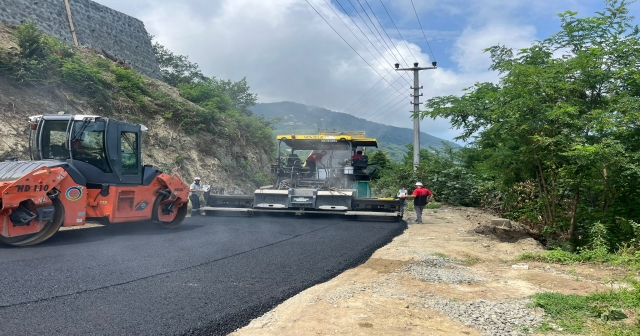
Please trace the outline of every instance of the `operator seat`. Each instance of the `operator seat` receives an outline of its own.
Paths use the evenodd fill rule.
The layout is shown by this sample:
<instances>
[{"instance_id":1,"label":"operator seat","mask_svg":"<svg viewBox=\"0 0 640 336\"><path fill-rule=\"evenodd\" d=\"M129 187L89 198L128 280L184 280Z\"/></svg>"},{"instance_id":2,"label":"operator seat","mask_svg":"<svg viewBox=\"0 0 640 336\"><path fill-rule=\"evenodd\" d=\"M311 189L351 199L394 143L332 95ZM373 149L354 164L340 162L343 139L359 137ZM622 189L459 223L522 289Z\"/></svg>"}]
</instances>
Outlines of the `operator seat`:
<instances>
[{"instance_id":1,"label":"operator seat","mask_svg":"<svg viewBox=\"0 0 640 336\"><path fill-rule=\"evenodd\" d=\"M295 168L301 168L302 164L302 161L297 154L291 154L287 157L286 166L286 167Z\"/></svg>"},{"instance_id":2,"label":"operator seat","mask_svg":"<svg viewBox=\"0 0 640 336\"><path fill-rule=\"evenodd\" d=\"M354 170L354 171L359 170L363 170L367 168L368 164L368 156L364 155L363 155L358 159L354 160L353 164Z\"/></svg>"},{"instance_id":3,"label":"operator seat","mask_svg":"<svg viewBox=\"0 0 640 336\"><path fill-rule=\"evenodd\" d=\"M354 170L354 178L357 180L369 180L370 178L371 173L367 173L367 171L366 171L369 166L368 161L368 156L364 155L362 155L359 159L355 160L353 164Z\"/></svg>"}]
</instances>

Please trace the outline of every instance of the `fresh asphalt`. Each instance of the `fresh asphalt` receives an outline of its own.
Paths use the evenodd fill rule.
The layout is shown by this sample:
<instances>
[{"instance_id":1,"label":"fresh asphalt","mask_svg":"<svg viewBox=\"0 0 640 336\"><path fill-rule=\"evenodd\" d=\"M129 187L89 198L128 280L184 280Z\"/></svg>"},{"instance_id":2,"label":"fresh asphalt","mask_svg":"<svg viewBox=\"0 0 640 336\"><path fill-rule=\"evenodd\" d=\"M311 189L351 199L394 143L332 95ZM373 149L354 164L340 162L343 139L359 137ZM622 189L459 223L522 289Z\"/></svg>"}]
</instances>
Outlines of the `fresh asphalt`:
<instances>
[{"instance_id":1,"label":"fresh asphalt","mask_svg":"<svg viewBox=\"0 0 640 336\"><path fill-rule=\"evenodd\" d=\"M343 217L312 218L295 216L263 217L202 217L188 218L176 229L162 229L151 223L116 224L97 228L62 231L41 245L23 248L0 246L0 335L213 335L226 334L244 325L300 291L331 278L343 271L363 262L377 249L407 228L404 222L350 220Z\"/></svg>"}]
</instances>

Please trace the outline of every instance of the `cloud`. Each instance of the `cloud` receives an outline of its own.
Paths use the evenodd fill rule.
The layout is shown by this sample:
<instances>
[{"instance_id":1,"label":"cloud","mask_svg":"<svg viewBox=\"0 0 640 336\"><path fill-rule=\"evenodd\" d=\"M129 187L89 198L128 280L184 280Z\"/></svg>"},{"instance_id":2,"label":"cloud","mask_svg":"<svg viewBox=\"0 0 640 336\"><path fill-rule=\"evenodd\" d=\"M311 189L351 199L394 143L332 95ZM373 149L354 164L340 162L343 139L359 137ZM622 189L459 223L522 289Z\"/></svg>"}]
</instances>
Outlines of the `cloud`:
<instances>
[{"instance_id":1,"label":"cloud","mask_svg":"<svg viewBox=\"0 0 640 336\"><path fill-rule=\"evenodd\" d=\"M143 20L149 32L155 35L158 41L176 53L187 55L202 68L205 74L236 80L246 77L254 92L258 93L261 102L292 101L343 111L381 79L378 73L386 77L349 111L358 116L374 113L389 101L397 100L371 120L382 119L394 111L398 113L384 119L384 123L411 128L409 96L410 74L404 74L405 79L399 79L391 65L397 61L404 65L417 61L422 65L430 64L431 60L413 10L408 2L383 0L406 42L402 41L379 2L368 0L391 38L392 50L388 52L369 21L356 15L346 1L340 0L352 17L345 13L335 0L308 0L342 37L342 38L303 0L194 0L184 1L154 0L96 0L101 3ZM584 1L571 0L543 1L505 0L451 0L447 1L422 0L413 2L442 67L421 73L421 84L425 87L423 101L433 96L455 94L479 81L497 81L497 75L489 71L490 59L482 50L492 45L501 44L517 48L527 46L551 23L557 26L555 13L568 9L585 9ZM451 140L459 132L449 129L447 120L423 120L423 131ZM365 108L356 109L376 96ZM349 29L358 36L366 48L352 34ZM383 53L385 60L378 53L375 48ZM398 52L403 56L396 60ZM391 95L387 102L382 99ZM367 39L376 44L374 48Z\"/></svg>"}]
</instances>

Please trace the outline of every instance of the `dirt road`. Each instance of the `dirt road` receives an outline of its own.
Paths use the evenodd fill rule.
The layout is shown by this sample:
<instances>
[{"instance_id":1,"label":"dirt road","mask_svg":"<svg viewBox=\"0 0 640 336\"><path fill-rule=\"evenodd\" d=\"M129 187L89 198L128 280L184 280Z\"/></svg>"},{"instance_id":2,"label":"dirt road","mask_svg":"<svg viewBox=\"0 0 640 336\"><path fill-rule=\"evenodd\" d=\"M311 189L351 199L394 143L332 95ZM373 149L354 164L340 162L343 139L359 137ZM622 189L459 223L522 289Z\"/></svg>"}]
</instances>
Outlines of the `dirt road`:
<instances>
[{"instance_id":1,"label":"dirt road","mask_svg":"<svg viewBox=\"0 0 640 336\"><path fill-rule=\"evenodd\" d=\"M425 224L411 224L413 219L409 213L409 228L391 243L375 252L365 264L347 271L328 282L309 288L231 335L238 336L263 335L519 335L535 328L544 318L543 311L529 308L527 297L537 292L555 291L567 294L584 294L612 287L607 281L619 275L617 269L605 266L581 265L566 266L516 261L517 256L525 252L543 251L542 245L529 237L513 243L501 241L495 237L478 234L472 230L480 224L489 224L494 217L476 209L444 207L436 210L426 210Z\"/></svg>"}]
</instances>

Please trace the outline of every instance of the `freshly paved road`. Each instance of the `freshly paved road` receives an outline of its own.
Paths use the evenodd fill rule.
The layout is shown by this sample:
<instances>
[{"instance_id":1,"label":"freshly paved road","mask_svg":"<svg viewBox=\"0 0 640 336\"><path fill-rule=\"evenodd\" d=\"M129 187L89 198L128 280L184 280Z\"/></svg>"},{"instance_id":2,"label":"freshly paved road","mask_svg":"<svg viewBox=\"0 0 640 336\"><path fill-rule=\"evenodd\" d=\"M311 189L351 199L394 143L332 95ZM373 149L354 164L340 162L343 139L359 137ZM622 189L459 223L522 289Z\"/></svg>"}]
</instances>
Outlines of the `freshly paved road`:
<instances>
[{"instance_id":1,"label":"freshly paved road","mask_svg":"<svg viewBox=\"0 0 640 336\"><path fill-rule=\"evenodd\" d=\"M122 224L88 229L63 231L41 245L25 248L13 248L0 245L0 335L212 335L225 334L249 322L295 294L366 260L374 250L384 245L406 228L406 223L353 221L342 218L303 218L290 217L205 217L187 218L181 227L171 230L160 229L149 223Z\"/></svg>"}]
</instances>

